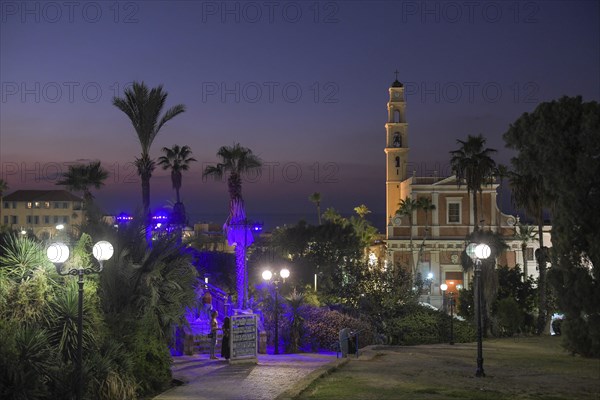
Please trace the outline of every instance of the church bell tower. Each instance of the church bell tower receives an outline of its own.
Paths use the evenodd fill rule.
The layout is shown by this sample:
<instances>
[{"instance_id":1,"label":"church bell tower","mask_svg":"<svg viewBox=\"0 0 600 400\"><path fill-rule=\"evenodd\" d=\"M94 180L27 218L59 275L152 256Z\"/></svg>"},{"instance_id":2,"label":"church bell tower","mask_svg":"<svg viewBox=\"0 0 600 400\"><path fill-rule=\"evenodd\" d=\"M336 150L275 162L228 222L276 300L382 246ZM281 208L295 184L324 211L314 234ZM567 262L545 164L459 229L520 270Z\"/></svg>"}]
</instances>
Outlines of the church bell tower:
<instances>
[{"instance_id":1,"label":"church bell tower","mask_svg":"<svg viewBox=\"0 0 600 400\"><path fill-rule=\"evenodd\" d=\"M393 218L397 209L399 201L408 194L402 193L402 182L406 177L406 169L408 154L408 138L407 131L408 125L406 122L405 109L404 86L398 79L398 71L396 71L396 79L389 89L389 99L387 104L388 112L388 119L385 125L386 135L386 145L384 150L386 155L386 208L387 218Z\"/></svg>"}]
</instances>

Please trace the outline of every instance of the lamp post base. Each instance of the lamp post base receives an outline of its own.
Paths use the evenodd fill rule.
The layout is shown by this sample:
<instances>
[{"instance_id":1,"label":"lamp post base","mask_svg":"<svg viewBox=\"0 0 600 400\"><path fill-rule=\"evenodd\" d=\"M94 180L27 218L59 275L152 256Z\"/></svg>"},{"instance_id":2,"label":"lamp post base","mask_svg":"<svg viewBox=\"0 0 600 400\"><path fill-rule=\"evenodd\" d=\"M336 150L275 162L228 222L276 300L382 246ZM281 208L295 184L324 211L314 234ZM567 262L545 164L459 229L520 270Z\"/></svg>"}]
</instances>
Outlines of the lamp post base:
<instances>
[{"instance_id":1,"label":"lamp post base","mask_svg":"<svg viewBox=\"0 0 600 400\"><path fill-rule=\"evenodd\" d=\"M483 368L484 367L478 367L476 371L476 372L475 376L478 377L484 377L486 376L484 371Z\"/></svg>"}]
</instances>

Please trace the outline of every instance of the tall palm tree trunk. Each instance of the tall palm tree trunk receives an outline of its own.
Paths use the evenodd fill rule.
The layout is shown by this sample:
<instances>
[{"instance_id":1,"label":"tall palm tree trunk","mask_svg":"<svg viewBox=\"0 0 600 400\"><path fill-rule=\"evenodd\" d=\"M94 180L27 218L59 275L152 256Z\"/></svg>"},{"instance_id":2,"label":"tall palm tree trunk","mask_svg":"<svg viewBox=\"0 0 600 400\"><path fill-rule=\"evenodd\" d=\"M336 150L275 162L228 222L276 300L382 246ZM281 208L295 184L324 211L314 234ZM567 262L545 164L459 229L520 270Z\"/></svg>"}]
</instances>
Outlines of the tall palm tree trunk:
<instances>
[{"instance_id":1,"label":"tall palm tree trunk","mask_svg":"<svg viewBox=\"0 0 600 400\"><path fill-rule=\"evenodd\" d=\"M523 269L524 281L526 281L528 276L528 270L526 256L527 243L522 243L521 246L523 261Z\"/></svg>"},{"instance_id":2,"label":"tall palm tree trunk","mask_svg":"<svg viewBox=\"0 0 600 400\"><path fill-rule=\"evenodd\" d=\"M413 241L413 225L412 212L411 210L411 215L409 215L409 225L410 233L409 237L410 253L410 263L413 276L413 280L416 280L417 276L417 266L415 262L414 256Z\"/></svg>"},{"instance_id":3,"label":"tall palm tree trunk","mask_svg":"<svg viewBox=\"0 0 600 400\"><path fill-rule=\"evenodd\" d=\"M473 191L472 194L473 207L474 217L473 223L474 227L474 231L476 231L479 229L478 224L478 219L477 215L478 215L477 195L477 191Z\"/></svg>"},{"instance_id":4,"label":"tall palm tree trunk","mask_svg":"<svg viewBox=\"0 0 600 400\"><path fill-rule=\"evenodd\" d=\"M540 207L540 211L538 217L538 238L540 246L538 261L539 277L538 281L539 311L537 325L537 333L540 335L546 332L547 312L546 278L546 264L544 247L543 236L543 211Z\"/></svg>"},{"instance_id":5,"label":"tall palm tree trunk","mask_svg":"<svg viewBox=\"0 0 600 400\"><path fill-rule=\"evenodd\" d=\"M144 215L148 218L149 217L150 209L150 178L145 176L141 176L142 192L142 198Z\"/></svg>"},{"instance_id":6,"label":"tall palm tree trunk","mask_svg":"<svg viewBox=\"0 0 600 400\"><path fill-rule=\"evenodd\" d=\"M246 249L243 244L239 244L235 246L236 268L236 281L237 303L237 308L241 309L245 309L246 305L245 300L247 297L245 281L246 277Z\"/></svg>"},{"instance_id":7,"label":"tall palm tree trunk","mask_svg":"<svg viewBox=\"0 0 600 400\"><path fill-rule=\"evenodd\" d=\"M152 217L150 213L150 177L143 174L141 177L142 191L143 213L143 217L145 221L145 230L146 242L149 247L152 247Z\"/></svg>"},{"instance_id":8,"label":"tall palm tree trunk","mask_svg":"<svg viewBox=\"0 0 600 400\"><path fill-rule=\"evenodd\" d=\"M318 222L319 225L321 225L321 216L320 203L318 203L317 206Z\"/></svg>"},{"instance_id":9,"label":"tall palm tree trunk","mask_svg":"<svg viewBox=\"0 0 600 400\"><path fill-rule=\"evenodd\" d=\"M236 277L237 305L239 309L245 309L247 304L247 280L246 257L247 247L253 243L253 237L248 225L246 217L243 199L239 196L230 200L230 215L225 227L228 231L228 240L230 244L235 242L236 270ZM239 189L230 191L232 193L239 193Z\"/></svg>"}]
</instances>

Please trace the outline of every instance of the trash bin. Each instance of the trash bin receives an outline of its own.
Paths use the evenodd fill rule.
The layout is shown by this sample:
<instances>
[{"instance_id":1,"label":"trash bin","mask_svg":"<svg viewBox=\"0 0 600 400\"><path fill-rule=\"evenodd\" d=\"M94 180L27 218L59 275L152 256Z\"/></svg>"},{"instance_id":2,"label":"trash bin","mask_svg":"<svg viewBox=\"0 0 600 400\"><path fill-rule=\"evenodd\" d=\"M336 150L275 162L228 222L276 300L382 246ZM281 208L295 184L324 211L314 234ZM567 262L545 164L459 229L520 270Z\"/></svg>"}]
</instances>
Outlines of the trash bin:
<instances>
[{"instance_id":1,"label":"trash bin","mask_svg":"<svg viewBox=\"0 0 600 400\"><path fill-rule=\"evenodd\" d=\"M339 344L341 353L343 358L347 357L347 356L349 352L349 345L350 333L351 335L350 329L346 328L344 328L340 330L339 335Z\"/></svg>"},{"instance_id":2,"label":"trash bin","mask_svg":"<svg viewBox=\"0 0 600 400\"><path fill-rule=\"evenodd\" d=\"M348 354L356 354L357 350L357 334L350 332L350 336L348 342Z\"/></svg>"}]
</instances>

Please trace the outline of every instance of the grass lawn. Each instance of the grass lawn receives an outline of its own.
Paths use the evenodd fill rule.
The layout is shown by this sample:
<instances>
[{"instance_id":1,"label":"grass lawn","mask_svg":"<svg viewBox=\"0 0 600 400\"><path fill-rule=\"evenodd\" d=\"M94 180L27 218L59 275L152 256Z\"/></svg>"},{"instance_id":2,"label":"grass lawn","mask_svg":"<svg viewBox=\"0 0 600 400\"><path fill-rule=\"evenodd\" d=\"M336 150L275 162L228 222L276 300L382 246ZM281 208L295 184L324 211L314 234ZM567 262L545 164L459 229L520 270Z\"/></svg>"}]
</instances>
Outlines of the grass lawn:
<instances>
[{"instance_id":1,"label":"grass lawn","mask_svg":"<svg viewBox=\"0 0 600 400\"><path fill-rule=\"evenodd\" d=\"M476 343L449 345L442 344L406 347L376 347L371 350L374 356L354 359L329 375L314 382L298 399L408 399L412 400L433 399L530 400L555 400L562 399L600 400L600 360L572 356L563 350L558 337L529 337L525 338L486 340L483 345L484 369L487 377L477 379L474 375L476 368Z\"/></svg>"}]
</instances>

